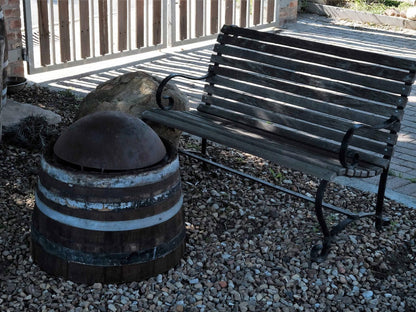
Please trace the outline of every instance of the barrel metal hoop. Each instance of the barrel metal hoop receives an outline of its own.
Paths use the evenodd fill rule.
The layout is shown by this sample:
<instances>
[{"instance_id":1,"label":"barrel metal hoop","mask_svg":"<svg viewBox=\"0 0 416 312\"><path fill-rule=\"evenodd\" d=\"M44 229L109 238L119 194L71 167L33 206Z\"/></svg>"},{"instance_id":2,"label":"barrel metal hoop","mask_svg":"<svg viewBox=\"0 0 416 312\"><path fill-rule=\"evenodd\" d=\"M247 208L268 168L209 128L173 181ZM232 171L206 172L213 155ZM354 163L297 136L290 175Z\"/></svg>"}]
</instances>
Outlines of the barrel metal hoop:
<instances>
[{"instance_id":1,"label":"barrel metal hoop","mask_svg":"<svg viewBox=\"0 0 416 312\"><path fill-rule=\"evenodd\" d=\"M99 266L107 266L124 265L145 263L162 258L175 250L184 240L186 233L184 228L174 237L169 241L149 249L126 253L113 253L115 254L107 253L88 253L78 250L74 250L55 243L47 239L32 226L31 232L32 239L40 245L44 251L50 254L63 259L69 262L75 262Z\"/></svg>"},{"instance_id":2,"label":"barrel metal hoop","mask_svg":"<svg viewBox=\"0 0 416 312\"><path fill-rule=\"evenodd\" d=\"M123 188L140 186L155 183L162 181L179 170L179 161L177 155L176 158L171 162L160 168L140 174L134 173L126 175L121 175L113 176L92 174L76 172L71 172L54 166L50 164L42 157L41 164L42 170L48 174L48 175L57 180L70 185L76 185L84 187L109 188ZM151 168L146 169L150 170Z\"/></svg>"},{"instance_id":3,"label":"barrel metal hoop","mask_svg":"<svg viewBox=\"0 0 416 312\"><path fill-rule=\"evenodd\" d=\"M112 202L91 202L84 200L79 200L55 194L44 186L42 184L39 179L38 184L37 195L36 199L40 201L38 194L38 192L44 196L48 200L58 205L72 208L81 209L91 210L106 211L111 211L123 209L133 209L139 207L147 207L164 201L165 200L170 198L172 194L178 191L178 187L180 190L181 184L179 183L173 188L169 189L165 192L155 195L144 200Z\"/></svg>"},{"instance_id":4,"label":"barrel metal hoop","mask_svg":"<svg viewBox=\"0 0 416 312\"><path fill-rule=\"evenodd\" d=\"M40 212L51 219L56 221L73 227L87 230L98 231L111 232L128 231L141 229L151 227L169 220L177 214L181 209L183 201L183 194L180 198L178 202L169 209L158 214L151 216L139 219L120 221L102 221L87 219L66 215L50 208L40 200L36 193L35 195L36 205Z\"/></svg>"}]
</instances>

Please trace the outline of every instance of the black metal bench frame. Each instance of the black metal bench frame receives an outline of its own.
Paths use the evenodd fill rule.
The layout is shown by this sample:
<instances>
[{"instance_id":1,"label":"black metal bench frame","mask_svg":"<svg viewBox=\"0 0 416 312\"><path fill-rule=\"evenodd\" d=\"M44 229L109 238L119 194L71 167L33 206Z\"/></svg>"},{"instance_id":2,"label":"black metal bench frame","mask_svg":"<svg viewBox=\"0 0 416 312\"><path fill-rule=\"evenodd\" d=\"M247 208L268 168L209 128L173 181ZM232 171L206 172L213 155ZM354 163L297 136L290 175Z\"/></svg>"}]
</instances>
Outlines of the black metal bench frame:
<instances>
[{"instance_id":1,"label":"black metal bench frame","mask_svg":"<svg viewBox=\"0 0 416 312\"><path fill-rule=\"evenodd\" d=\"M299 39L281 35L225 25L214 49L208 73L202 78L179 74L172 74L165 78L158 87L156 98L159 110L146 111L142 117L146 119L202 137L201 155L187 151L181 150L184 154L286 193L315 203L315 213L323 234L323 243L312 248L310 260L320 262L326 259L335 236L354 220L366 217L375 217L375 229L379 230L390 221L383 217L383 205L390 162L407 99L416 76L416 62L409 60ZM282 165L314 175L321 179L315 199L230 168L206 158L207 139L262 157ZM340 175L356 177L380 176L375 212L354 212L322 202L324 193L329 181ZM163 97L169 101L166 106L162 102L162 94L167 83L175 77L206 81L205 93L197 112L180 112L173 110L174 100L168 95ZM260 136L265 143L282 139L283 143L275 149L277 156L270 156L267 146L243 134L234 136L234 130ZM325 220L323 207L347 217L330 229ZM312 117L303 114L301 110L293 112L291 107L287 107L285 102L311 111ZM304 142L310 138L301 132L314 131L311 140L322 133L323 138L318 138L316 143ZM247 84L247 90L232 90L233 84ZM302 158L295 155L297 143L300 152L311 153ZM339 131L344 132L340 141L333 143L332 135L338 136ZM290 131L300 138L299 143L290 141ZM320 144L329 150L322 155L318 148ZM261 99L262 87L265 92L270 101ZM279 149L288 145L288 155ZM302 101L297 100L297 93L301 93ZM299 129L299 124L311 129ZM314 120L315 114L318 121L309 126ZM318 125L322 117L322 128ZM263 116L270 115L271 121ZM322 102L322 108L315 105ZM288 132L285 126L292 127ZM273 100L279 108L274 107Z\"/></svg>"}]
</instances>

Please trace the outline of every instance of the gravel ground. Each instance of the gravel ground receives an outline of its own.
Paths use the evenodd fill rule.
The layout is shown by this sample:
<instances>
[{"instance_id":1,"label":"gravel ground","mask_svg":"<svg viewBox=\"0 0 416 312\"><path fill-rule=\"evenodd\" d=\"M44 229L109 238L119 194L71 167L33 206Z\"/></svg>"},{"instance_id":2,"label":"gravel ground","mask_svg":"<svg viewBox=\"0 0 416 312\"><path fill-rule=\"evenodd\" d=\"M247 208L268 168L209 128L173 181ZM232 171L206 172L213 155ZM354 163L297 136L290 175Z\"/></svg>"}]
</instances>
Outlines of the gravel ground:
<instances>
[{"instance_id":1,"label":"gravel ground","mask_svg":"<svg viewBox=\"0 0 416 312\"><path fill-rule=\"evenodd\" d=\"M320 236L312 205L214 168L207 170L196 161L181 157L181 164L187 237L186 252L182 262L168 272L144 281L114 285L97 283L93 285L76 284L44 273L32 262L30 254L30 231L31 213L34 206L34 191L41 152L10 145L5 142L1 145L0 192L0 311L7 311L410 311L416 311L416 217L416 211L386 200L387 213L393 222L378 234L370 220L361 220L351 225L340 235L326 262L319 264L309 262L310 247L319 242ZM210 147L209 154L247 172L254 172L262 177L306 194L314 194L318 181L314 178L276 166L257 158L244 155L234 150ZM56 93L35 87L13 97L17 100L31 103L60 113L64 120L57 130L59 131L73 120L79 101L67 93ZM337 205L363 210L373 209L375 200L374 195L332 184L326 200ZM196 142L185 135L181 143L186 147L193 147ZM339 216L333 215L327 219L334 223Z\"/></svg>"}]
</instances>

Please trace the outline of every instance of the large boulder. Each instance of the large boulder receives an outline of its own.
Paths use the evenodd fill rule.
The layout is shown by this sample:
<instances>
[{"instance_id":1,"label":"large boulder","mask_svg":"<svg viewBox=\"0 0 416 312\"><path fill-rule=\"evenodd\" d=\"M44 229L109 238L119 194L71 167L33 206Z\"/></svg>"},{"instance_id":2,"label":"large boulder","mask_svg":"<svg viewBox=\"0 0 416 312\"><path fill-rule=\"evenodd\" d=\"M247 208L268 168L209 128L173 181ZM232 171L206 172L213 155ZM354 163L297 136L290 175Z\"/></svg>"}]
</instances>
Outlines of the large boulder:
<instances>
[{"instance_id":1,"label":"large boulder","mask_svg":"<svg viewBox=\"0 0 416 312\"><path fill-rule=\"evenodd\" d=\"M119 111L141 118L143 112L150 109L158 108L155 95L158 86L162 79L148 74L144 72L132 72L112 79L99 85L95 90L88 94L82 102L78 114L78 118L95 112L112 110ZM173 109L182 111L189 110L189 104L187 98L172 82L166 86L163 94L170 96L174 99L174 104ZM149 126L162 138L177 146L178 146L181 131L162 126L154 123L148 122Z\"/></svg>"}]
</instances>

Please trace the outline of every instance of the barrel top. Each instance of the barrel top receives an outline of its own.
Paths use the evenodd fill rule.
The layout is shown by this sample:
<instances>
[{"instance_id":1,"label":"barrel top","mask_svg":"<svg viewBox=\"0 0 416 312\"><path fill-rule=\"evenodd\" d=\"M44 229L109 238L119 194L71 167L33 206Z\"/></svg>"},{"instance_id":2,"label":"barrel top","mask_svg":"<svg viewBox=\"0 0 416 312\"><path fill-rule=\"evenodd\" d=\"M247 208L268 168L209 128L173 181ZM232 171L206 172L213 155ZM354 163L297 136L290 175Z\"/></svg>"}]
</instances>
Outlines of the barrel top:
<instances>
[{"instance_id":1,"label":"barrel top","mask_svg":"<svg viewBox=\"0 0 416 312\"><path fill-rule=\"evenodd\" d=\"M54 152L57 157L71 164L79 166L82 168L90 168L100 170L118 170L116 171L139 169L154 165L163 160L167 153L165 146L156 133L147 125L139 119L121 112L111 111L106 111L88 115L78 120L66 129L57 140L54 146Z\"/></svg>"}]
</instances>

